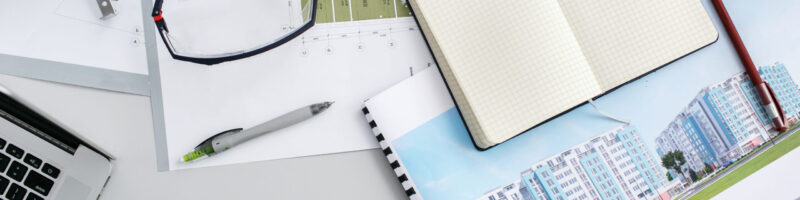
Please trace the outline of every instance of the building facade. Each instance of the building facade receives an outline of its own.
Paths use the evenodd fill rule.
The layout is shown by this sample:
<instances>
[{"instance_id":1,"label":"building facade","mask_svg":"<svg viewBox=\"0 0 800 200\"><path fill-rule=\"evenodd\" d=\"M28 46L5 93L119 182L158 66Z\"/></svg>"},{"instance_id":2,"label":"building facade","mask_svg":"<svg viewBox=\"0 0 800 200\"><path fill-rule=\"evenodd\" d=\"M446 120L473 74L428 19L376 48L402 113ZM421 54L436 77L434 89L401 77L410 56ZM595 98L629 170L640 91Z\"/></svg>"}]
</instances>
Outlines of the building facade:
<instances>
[{"instance_id":1,"label":"building facade","mask_svg":"<svg viewBox=\"0 0 800 200\"><path fill-rule=\"evenodd\" d=\"M659 189L666 183L663 170L645 145L634 127L625 125L612 130L536 163L529 168L521 172L520 179L509 185L491 190L478 199L485 200L572 200L594 199L615 200L638 199L652 199L657 197Z\"/></svg>"},{"instance_id":2,"label":"building facade","mask_svg":"<svg viewBox=\"0 0 800 200\"><path fill-rule=\"evenodd\" d=\"M800 112L800 90L798 90L798 86L789 73L784 64L779 64L779 63L772 66L767 66L759 68L759 72L763 80L768 83L775 93L777 98L788 117L791 122L795 122L798 120L797 113ZM763 117L763 120L766 124L770 123L766 120L766 115L763 109L761 109L758 114Z\"/></svg>"},{"instance_id":3,"label":"building facade","mask_svg":"<svg viewBox=\"0 0 800 200\"><path fill-rule=\"evenodd\" d=\"M695 98L685 107L656 139L656 151L660 157L671 151L679 151L683 152L687 162L682 168L686 177L688 170L700 171L707 166L714 168L724 166L742 156L777 134L760 102L755 88L746 73L740 73L722 82L707 87L701 90ZM777 64L759 68L760 75L771 87L784 110L784 113L791 122L797 121L800 110L800 91L783 64ZM676 178L675 171L670 169L670 173Z\"/></svg>"},{"instance_id":4,"label":"building facade","mask_svg":"<svg viewBox=\"0 0 800 200\"><path fill-rule=\"evenodd\" d=\"M499 188L492 189L490 193L485 194L479 199L490 200L515 200L534 199L530 195L532 194L527 191L527 188L519 181L510 184Z\"/></svg>"}]
</instances>

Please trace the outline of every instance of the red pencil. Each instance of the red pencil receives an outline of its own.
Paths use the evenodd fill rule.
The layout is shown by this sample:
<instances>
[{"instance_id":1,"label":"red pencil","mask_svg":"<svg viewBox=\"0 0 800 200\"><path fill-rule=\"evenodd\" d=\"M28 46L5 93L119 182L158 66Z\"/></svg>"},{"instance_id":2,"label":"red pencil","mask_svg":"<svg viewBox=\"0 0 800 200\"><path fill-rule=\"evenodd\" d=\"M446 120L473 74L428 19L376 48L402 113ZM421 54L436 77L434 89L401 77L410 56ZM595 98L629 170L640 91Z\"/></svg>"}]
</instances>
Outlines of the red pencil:
<instances>
[{"instance_id":1,"label":"red pencil","mask_svg":"<svg viewBox=\"0 0 800 200\"><path fill-rule=\"evenodd\" d=\"M781 107L770 86L762 80L745 47L736 29L721 0L711 0L735 48L737 53L747 72L750 79L756 88L760 98L762 105L778 131L784 131L788 128L782 107Z\"/></svg>"}]
</instances>

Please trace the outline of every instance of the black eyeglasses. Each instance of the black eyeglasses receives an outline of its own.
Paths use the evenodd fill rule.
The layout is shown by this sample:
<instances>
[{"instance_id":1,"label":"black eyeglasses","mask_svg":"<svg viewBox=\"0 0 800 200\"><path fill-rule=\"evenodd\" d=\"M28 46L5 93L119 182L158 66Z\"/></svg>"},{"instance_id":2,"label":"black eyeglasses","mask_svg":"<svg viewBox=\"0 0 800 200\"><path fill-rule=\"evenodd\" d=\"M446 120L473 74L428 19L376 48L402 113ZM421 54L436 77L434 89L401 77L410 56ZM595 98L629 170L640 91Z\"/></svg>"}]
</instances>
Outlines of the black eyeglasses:
<instances>
[{"instance_id":1,"label":"black eyeglasses","mask_svg":"<svg viewBox=\"0 0 800 200\"><path fill-rule=\"evenodd\" d=\"M317 5L317 0L291 0L287 1L273 0L260 0L256 3L269 4L264 7L273 7L271 11L277 12L249 12L254 14L269 13L276 13L272 15L280 17L268 20L278 21L283 24L279 26L273 25L267 27L271 33L259 35L259 39L267 38L258 45L252 47L248 44L233 48L220 48L210 47L200 50L192 48L175 48L180 46L170 33L163 16L162 8L163 0L156 0L154 6L152 14L159 33L170 54L174 59L201 64L210 65L246 58L268 51L284 44L292 40L311 28L315 23ZM199 43L208 43L213 40L197 39L194 35L202 35L205 31L188 31L187 27L187 33L182 34L193 39L203 41L194 41L184 45L199 45ZM191 6L187 6L184 10L186 15L181 18L187 21L192 20L192 16L198 16ZM267 25L259 24L252 25L247 24L239 27L250 28ZM240 38L233 38L236 36L231 36L230 40L235 40L240 43L247 40ZM217 3L222 2L229 4L234 4L240 2L218 1L209 1ZM246 6L243 12L247 12L252 9ZM202 15L209 19L216 20L211 16ZM211 32L215 31L213 26L207 29ZM226 34L219 34L218 32L217 36L226 37ZM212 41L219 43L218 38ZM283 10L282 6L288 6ZM233 25L240 22L232 22ZM179 25L173 25L174 28ZM299 7L295 5L299 3ZM199 22L197 24L203 24Z\"/></svg>"}]
</instances>

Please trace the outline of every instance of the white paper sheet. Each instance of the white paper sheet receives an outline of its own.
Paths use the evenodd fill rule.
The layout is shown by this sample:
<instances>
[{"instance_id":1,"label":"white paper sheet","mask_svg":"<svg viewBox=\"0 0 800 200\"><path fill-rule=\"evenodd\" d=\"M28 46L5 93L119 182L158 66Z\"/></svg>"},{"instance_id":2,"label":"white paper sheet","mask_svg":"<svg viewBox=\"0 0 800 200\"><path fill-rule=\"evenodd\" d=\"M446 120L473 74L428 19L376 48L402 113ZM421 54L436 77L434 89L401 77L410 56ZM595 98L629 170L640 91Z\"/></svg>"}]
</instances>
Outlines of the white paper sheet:
<instances>
[{"instance_id":1,"label":"white paper sheet","mask_svg":"<svg viewBox=\"0 0 800 200\"><path fill-rule=\"evenodd\" d=\"M433 60L412 17L395 18L318 24L300 37L276 49L248 58L211 66L200 65L172 59L162 42L157 42L163 100L167 155L170 170L230 164L369 149L378 147L360 111L363 100L427 67L433 66ZM203 140L222 131L234 128L248 128L271 119L293 109L325 101L336 101L334 105L322 114L294 126L265 135L226 151L216 156L188 164L181 163L181 158Z\"/></svg>"},{"instance_id":2,"label":"white paper sheet","mask_svg":"<svg viewBox=\"0 0 800 200\"><path fill-rule=\"evenodd\" d=\"M59 71L59 63L65 63L69 66L79 66L112 73L123 73L146 76L148 72L143 42L141 2L137 1L112 1L117 10L118 15L102 21L100 11L95 0L56 0L54 1L4 1L0 7L0 26L3 30L0 36L0 54L36 59L50 61L44 71L28 72L23 73L37 78L48 80L49 74L54 72L47 70ZM71 81L67 79L61 80L50 80L78 84L87 81L79 80ZM140 84L146 88L146 82L131 84ZM91 87L104 87L97 85L83 85ZM15 74L4 69L3 73ZM91 77L101 81L103 77ZM21 70L25 70L20 66L13 66ZM146 80L146 78L140 78L135 81Z\"/></svg>"}]
</instances>

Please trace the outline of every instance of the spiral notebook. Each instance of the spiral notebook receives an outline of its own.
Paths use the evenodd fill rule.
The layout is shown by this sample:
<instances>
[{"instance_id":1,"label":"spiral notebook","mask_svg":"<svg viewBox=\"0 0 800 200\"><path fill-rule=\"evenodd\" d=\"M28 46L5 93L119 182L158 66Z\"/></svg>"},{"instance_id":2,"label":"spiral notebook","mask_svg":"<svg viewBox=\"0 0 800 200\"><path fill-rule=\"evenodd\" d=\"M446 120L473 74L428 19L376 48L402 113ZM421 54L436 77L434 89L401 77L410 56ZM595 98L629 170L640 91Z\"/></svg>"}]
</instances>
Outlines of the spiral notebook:
<instances>
[{"instance_id":1,"label":"spiral notebook","mask_svg":"<svg viewBox=\"0 0 800 200\"><path fill-rule=\"evenodd\" d=\"M428 69L367 100L362 110L392 169L410 199L554 199L624 199L633 195L645 199L655 199L668 193L664 172L653 152L645 146L636 127L629 124L620 124L591 131L588 141L580 134L574 134L569 138L560 137L566 142L549 141L533 137L538 135L526 134L506 145L484 151L473 148L465 126L458 113L436 68ZM637 165L599 162L600 155L624 158L637 158ZM610 176L619 176L636 184L630 184L617 182ZM609 192L591 192L600 185ZM578 174L584 174L582 181L577 181Z\"/></svg>"},{"instance_id":2,"label":"spiral notebook","mask_svg":"<svg viewBox=\"0 0 800 200\"><path fill-rule=\"evenodd\" d=\"M447 94L447 90L437 69L431 66L423 71L365 101L362 111L366 119L390 164L410 199L422 199L416 188L412 179L404 167L403 162L395 151L392 142L450 109L454 111L454 105ZM456 116L455 121L460 123L460 118Z\"/></svg>"},{"instance_id":3,"label":"spiral notebook","mask_svg":"<svg viewBox=\"0 0 800 200\"><path fill-rule=\"evenodd\" d=\"M540 1L473 1L451 0L409 0L411 7L476 147L485 150L507 140L592 98L598 96L711 43L717 39L717 32L701 2L696 0L654 1L621 0L593 1L544 0Z\"/></svg>"}]
</instances>

